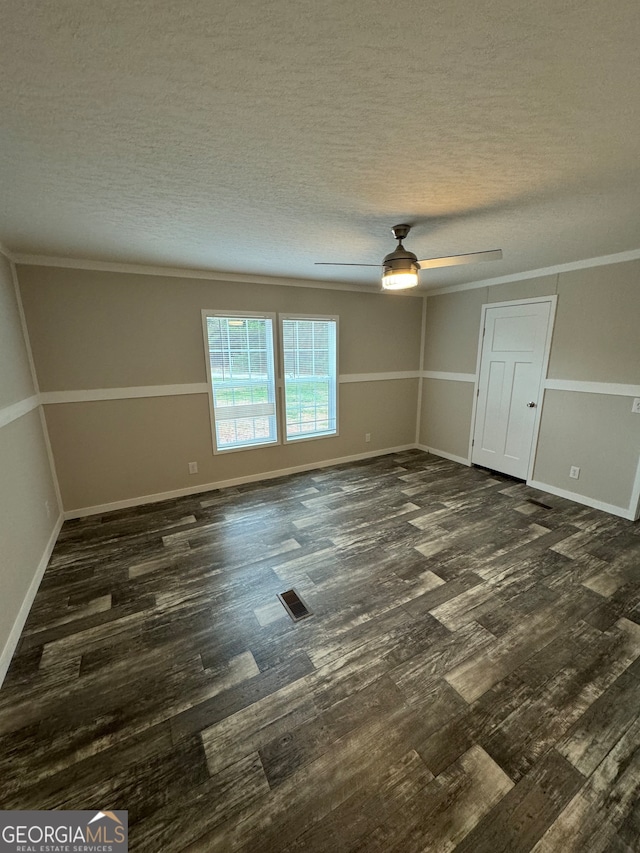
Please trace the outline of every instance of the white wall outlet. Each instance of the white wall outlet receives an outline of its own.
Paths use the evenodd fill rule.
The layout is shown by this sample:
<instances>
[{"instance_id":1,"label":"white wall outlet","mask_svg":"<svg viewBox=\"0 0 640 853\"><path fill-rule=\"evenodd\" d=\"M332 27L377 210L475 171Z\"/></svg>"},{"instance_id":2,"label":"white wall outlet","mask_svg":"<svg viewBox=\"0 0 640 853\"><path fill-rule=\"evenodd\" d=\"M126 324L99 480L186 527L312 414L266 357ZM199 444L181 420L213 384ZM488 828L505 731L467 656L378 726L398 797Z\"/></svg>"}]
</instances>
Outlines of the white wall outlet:
<instances>
[{"instance_id":1,"label":"white wall outlet","mask_svg":"<svg viewBox=\"0 0 640 853\"><path fill-rule=\"evenodd\" d=\"M635 413L640 414L640 398L635 398L632 405L632 412Z\"/></svg>"},{"instance_id":2,"label":"white wall outlet","mask_svg":"<svg viewBox=\"0 0 640 853\"><path fill-rule=\"evenodd\" d=\"M198 466L197 462L189 462L188 464L189 474L194 474L198 473Z\"/></svg>"},{"instance_id":3,"label":"white wall outlet","mask_svg":"<svg viewBox=\"0 0 640 853\"><path fill-rule=\"evenodd\" d=\"M572 466L571 465L569 474L570 478L577 479L579 478L580 472L580 467L576 466Z\"/></svg>"},{"instance_id":4,"label":"white wall outlet","mask_svg":"<svg viewBox=\"0 0 640 853\"><path fill-rule=\"evenodd\" d=\"M366 433L365 436L365 442L367 442L367 443L371 441L371 435L370 433Z\"/></svg>"}]
</instances>

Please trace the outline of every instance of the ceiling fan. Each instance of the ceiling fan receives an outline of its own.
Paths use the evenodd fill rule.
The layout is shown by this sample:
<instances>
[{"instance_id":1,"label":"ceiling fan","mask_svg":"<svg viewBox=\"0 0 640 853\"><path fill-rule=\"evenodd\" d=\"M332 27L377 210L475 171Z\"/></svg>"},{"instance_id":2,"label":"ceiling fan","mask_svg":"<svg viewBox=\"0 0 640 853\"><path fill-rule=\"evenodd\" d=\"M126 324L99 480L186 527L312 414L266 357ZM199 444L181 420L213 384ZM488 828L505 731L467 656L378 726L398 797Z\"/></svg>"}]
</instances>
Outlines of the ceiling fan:
<instances>
[{"instance_id":1,"label":"ceiling fan","mask_svg":"<svg viewBox=\"0 0 640 853\"><path fill-rule=\"evenodd\" d=\"M317 262L316 265L362 266L378 267L383 266L382 287L386 290L397 290L415 287L418 283L418 270L424 269L459 265L483 261L498 260L502 258L502 250L498 249L430 259L418 260L416 255L405 249L402 242L407 236L411 228L409 224L398 224L391 229L394 236L398 241L398 246L394 251L386 255L381 264L357 264L345 263Z\"/></svg>"}]
</instances>

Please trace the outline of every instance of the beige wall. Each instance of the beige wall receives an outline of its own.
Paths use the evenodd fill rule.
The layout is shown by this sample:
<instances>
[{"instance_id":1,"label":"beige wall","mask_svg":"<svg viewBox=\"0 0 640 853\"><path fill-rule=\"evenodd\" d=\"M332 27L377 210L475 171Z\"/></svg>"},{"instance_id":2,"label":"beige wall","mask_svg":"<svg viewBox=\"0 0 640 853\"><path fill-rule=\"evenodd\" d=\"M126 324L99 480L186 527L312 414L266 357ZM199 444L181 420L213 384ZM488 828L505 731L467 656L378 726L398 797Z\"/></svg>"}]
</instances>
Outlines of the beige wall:
<instances>
[{"instance_id":1,"label":"beige wall","mask_svg":"<svg viewBox=\"0 0 640 853\"><path fill-rule=\"evenodd\" d=\"M33 396L34 389L10 265L0 254L0 409L7 422L0 429L0 579L0 684L6 670L21 628L20 620L27 612L25 603L52 535L58 516L57 500L50 470L40 413L38 407L9 421L10 406Z\"/></svg>"},{"instance_id":2,"label":"beige wall","mask_svg":"<svg viewBox=\"0 0 640 853\"><path fill-rule=\"evenodd\" d=\"M311 288L64 269L20 266L18 272L40 388L44 391L206 382L201 325L201 309L263 311L340 316L340 370L341 374L418 370L422 299L417 297Z\"/></svg>"},{"instance_id":3,"label":"beige wall","mask_svg":"<svg viewBox=\"0 0 640 853\"><path fill-rule=\"evenodd\" d=\"M66 509L70 510L262 474L414 442L417 387L418 379L353 384L340 386L341 435L297 444L213 455L207 395L201 394L53 405L45 407L51 443L55 450L57 471ZM198 461L198 475L186 474L188 461ZM365 432L371 432L371 443L364 443Z\"/></svg>"},{"instance_id":4,"label":"beige wall","mask_svg":"<svg viewBox=\"0 0 640 853\"><path fill-rule=\"evenodd\" d=\"M431 296L427 298L425 356L424 369L434 371L475 374L482 304L558 294L557 307L548 374L550 379L571 381L640 385L640 335L636 329L640 317L640 260L494 286ZM610 394L605 386L596 393L546 390L543 402L540 431L533 480L623 510L629 510L640 448L640 416L631 413L632 398ZM443 379L424 381L420 444L466 457L471 421L473 402L471 383ZM568 477L572 464L582 468L579 481Z\"/></svg>"},{"instance_id":5,"label":"beige wall","mask_svg":"<svg viewBox=\"0 0 640 853\"><path fill-rule=\"evenodd\" d=\"M339 371L341 375L418 371L423 298L314 288L48 268L19 266L18 273L41 391L61 391L202 383L206 381L201 309L263 311L340 316ZM65 510L69 511L240 478L411 444L415 441L418 379L347 382L340 385L339 436L296 444L213 455L207 394L196 394L46 405L45 409ZM198 462L199 474L188 475L189 461Z\"/></svg>"},{"instance_id":6,"label":"beige wall","mask_svg":"<svg viewBox=\"0 0 640 853\"><path fill-rule=\"evenodd\" d=\"M494 303L546 296L556 294L558 285L558 275L551 275L527 280L504 283L486 288L488 303Z\"/></svg>"},{"instance_id":7,"label":"beige wall","mask_svg":"<svg viewBox=\"0 0 640 853\"><path fill-rule=\"evenodd\" d=\"M482 306L487 300L487 289L483 288L444 294L427 298L424 357L424 369L428 371L440 371L466 373L475 373L478 343L478 331Z\"/></svg>"},{"instance_id":8,"label":"beige wall","mask_svg":"<svg viewBox=\"0 0 640 853\"><path fill-rule=\"evenodd\" d=\"M438 450L465 460L468 456L474 384L468 382L441 380L443 379L424 379L422 393L419 443L423 446Z\"/></svg>"},{"instance_id":9,"label":"beige wall","mask_svg":"<svg viewBox=\"0 0 640 853\"><path fill-rule=\"evenodd\" d=\"M555 331L549 367L549 378L636 384L640 383L640 261L629 262L566 273L560 275Z\"/></svg>"},{"instance_id":10,"label":"beige wall","mask_svg":"<svg viewBox=\"0 0 640 853\"><path fill-rule=\"evenodd\" d=\"M10 262L0 253L0 408L16 403L33 395L34 389L26 347L22 332L21 323Z\"/></svg>"},{"instance_id":11,"label":"beige wall","mask_svg":"<svg viewBox=\"0 0 640 853\"><path fill-rule=\"evenodd\" d=\"M533 479L570 491L577 491L581 494L610 505L623 507L628 505L634 482L640 447L640 416L631 412L631 402L629 397L548 390L545 395L537 457ZM572 464L581 468L579 481L569 478L569 468Z\"/></svg>"}]
</instances>

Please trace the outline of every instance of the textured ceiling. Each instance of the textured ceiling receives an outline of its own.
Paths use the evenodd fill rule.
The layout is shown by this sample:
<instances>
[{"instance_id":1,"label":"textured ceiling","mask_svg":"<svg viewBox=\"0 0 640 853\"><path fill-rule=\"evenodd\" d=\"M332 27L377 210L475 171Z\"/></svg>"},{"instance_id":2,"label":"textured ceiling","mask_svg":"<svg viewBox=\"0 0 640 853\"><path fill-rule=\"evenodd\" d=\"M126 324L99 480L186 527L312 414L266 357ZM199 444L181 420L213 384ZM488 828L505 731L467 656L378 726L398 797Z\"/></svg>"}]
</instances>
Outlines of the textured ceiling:
<instances>
[{"instance_id":1,"label":"textured ceiling","mask_svg":"<svg viewBox=\"0 0 640 853\"><path fill-rule=\"evenodd\" d=\"M422 286L440 286L505 275L640 248L640 4L635 0L606 4L600 0L400 0L394 3L366 0L112 0L108 2L5 0L0 10L0 241L13 252L355 282L380 287L377 269L314 267L314 261L377 262L395 246L389 228L405 220L416 226L405 244L421 258L503 248L503 261L423 272Z\"/></svg>"}]
</instances>

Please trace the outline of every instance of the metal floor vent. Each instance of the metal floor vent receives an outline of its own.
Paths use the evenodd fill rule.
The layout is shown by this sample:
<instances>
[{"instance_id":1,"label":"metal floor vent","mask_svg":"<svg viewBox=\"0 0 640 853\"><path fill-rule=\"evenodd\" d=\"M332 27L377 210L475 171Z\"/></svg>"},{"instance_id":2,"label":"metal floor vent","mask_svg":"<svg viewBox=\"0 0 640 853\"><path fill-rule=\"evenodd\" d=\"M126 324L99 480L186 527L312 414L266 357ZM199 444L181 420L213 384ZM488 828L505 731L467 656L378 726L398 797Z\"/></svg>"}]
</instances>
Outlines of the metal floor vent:
<instances>
[{"instance_id":1,"label":"metal floor vent","mask_svg":"<svg viewBox=\"0 0 640 853\"><path fill-rule=\"evenodd\" d=\"M549 505L535 499L531 498L527 498L526 501L530 503L543 508L547 510L552 510L553 508Z\"/></svg>"},{"instance_id":2,"label":"metal floor vent","mask_svg":"<svg viewBox=\"0 0 640 853\"><path fill-rule=\"evenodd\" d=\"M311 612L294 589L291 589L282 593L278 593L277 596L294 622L298 621L311 615Z\"/></svg>"}]
</instances>

